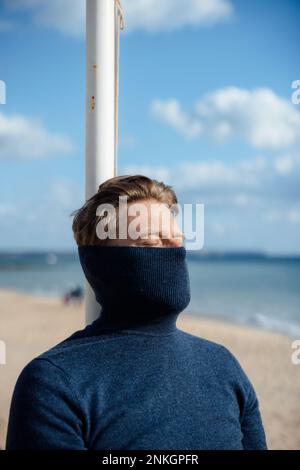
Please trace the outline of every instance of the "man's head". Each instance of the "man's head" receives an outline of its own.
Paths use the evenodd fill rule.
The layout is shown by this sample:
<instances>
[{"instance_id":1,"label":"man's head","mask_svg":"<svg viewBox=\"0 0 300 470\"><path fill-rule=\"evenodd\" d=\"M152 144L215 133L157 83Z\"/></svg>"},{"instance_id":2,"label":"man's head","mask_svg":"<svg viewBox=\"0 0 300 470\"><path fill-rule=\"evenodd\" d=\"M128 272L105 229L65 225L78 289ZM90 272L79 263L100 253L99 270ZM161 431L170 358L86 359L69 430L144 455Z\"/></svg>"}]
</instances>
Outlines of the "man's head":
<instances>
[{"instance_id":1,"label":"man's head","mask_svg":"<svg viewBox=\"0 0 300 470\"><path fill-rule=\"evenodd\" d=\"M121 176L110 179L99 186L98 192L85 203L83 207L74 212L73 229L74 237L78 246L93 246L97 245L112 246L141 246L174 247L182 246L184 236L177 225L175 217L178 211L176 194L170 186L144 176L138 175L134 176Z\"/></svg>"},{"instance_id":2,"label":"man's head","mask_svg":"<svg viewBox=\"0 0 300 470\"><path fill-rule=\"evenodd\" d=\"M104 324L124 325L141 323L166 315L178 315L190 302L190 289L185 247L183 245L183 235L179 229L175 219L178 211L177 198L172 188L160 182L139 175L137 176L124 176L113 178L100 185L98 192L80 209L74 213L73 230L78 249L81 266L98 302L102 307L101 317Z\"/></svg>"}]
</instances>

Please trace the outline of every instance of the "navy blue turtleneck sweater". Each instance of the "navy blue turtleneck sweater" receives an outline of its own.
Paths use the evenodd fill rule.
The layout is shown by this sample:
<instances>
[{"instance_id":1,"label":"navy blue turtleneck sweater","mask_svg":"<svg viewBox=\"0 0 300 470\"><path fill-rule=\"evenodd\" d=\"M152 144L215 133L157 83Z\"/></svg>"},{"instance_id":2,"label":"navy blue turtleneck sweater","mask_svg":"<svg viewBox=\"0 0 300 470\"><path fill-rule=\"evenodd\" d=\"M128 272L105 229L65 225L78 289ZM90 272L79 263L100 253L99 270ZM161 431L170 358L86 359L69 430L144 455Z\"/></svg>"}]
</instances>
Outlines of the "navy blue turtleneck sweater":
<instances>
[{"instance_id":1,"label":"navy blue turtleneck sweater","mask_svg":"<svg viewBox=\"0 0 300 470\"><path fill-rule=\"evenodd\" d=\"M102 306L102 313L96 321L30 362L23 370L16 384L11 407L6 449L13 449L178 450L225 449L267 449L256 395L252 385L234 356L224 347L179 330L176 325L177 317L190 301L189 283L185 248L92 247L80 247L79 256L85 274Z\"/></svg>"}]
</instances>

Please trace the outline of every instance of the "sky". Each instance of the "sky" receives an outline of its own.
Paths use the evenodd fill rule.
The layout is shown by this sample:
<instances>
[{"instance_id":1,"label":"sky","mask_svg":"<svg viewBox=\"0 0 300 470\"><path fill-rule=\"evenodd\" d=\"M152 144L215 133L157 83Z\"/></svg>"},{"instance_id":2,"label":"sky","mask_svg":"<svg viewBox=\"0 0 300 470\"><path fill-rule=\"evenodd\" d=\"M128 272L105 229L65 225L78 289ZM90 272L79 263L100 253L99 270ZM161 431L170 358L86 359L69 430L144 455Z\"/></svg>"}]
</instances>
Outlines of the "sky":
<instances>
[{"instance_id":1,"label":"sky","mask_svg":"<svg viewBox=\"0 0 300 470\"><path fill-rule=\"evenodd\" d=\"M119 126L119 174L144 174L172 185L182 203L205 204L205 250L258 251L273 254L300 254L300 80L299 38L300 2L296 0L175 0L123 0L126 26L121 39ZM70 214L84 203L85 159L85 0L2 0L0 8L0 82L6 89L5 104L0 104L0 250L75 250L71 227L72 221Z\"/></svg>"}]
</instances>

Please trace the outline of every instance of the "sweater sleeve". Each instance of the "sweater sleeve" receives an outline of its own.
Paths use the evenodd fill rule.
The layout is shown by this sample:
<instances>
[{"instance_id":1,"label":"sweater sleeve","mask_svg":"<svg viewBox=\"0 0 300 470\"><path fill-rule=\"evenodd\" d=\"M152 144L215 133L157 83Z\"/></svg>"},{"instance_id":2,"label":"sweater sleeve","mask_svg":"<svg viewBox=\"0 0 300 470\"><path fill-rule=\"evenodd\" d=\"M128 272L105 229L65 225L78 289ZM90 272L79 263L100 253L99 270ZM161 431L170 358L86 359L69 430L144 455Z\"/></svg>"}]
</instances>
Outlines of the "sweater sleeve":
<instances>
[{"instance_id":1,"label":"sweater sleeve","mask_svg":"<svg viewBox=\"0 0 300 470\"><path fill-rule=\"evenodd\" d=\"M6 450L57 450L61 449L84 450L85 446L83 436L83 417L68 378L63 370L47 359L41 358L36 358L25 367L18 378L14 391L11 405L6 446Z\"/></svg>"},{"instance_id":2,"label":"sweater sleeve","mask_svg":"<svg viewBox=\"0 0 300 470\"><path fill-rule=\"evenodd\" d=\"M243 435L243 445L245 450L267 450L267 446L265 434L261 417L258 400L254 389L251 383L248 380L248 393L246 402L243 414L242 413L241 424Z\"/></svg>"},{"instance_id":3,"label":"sweater sleeve","mask_svg":"<svg viewBox=\"0 0 300 470\"><path fill-rule=\"evenodd\" d=\"M243 435L242 443L243 443L244 450L267 450L266 438L261 416L259 404L257 396L253 386L239 362L231 352L227 350L231 359L232 368L237 381L237 387L236 392L240 407L240 416L241 428Z\"/></svg>"}]
</instances>

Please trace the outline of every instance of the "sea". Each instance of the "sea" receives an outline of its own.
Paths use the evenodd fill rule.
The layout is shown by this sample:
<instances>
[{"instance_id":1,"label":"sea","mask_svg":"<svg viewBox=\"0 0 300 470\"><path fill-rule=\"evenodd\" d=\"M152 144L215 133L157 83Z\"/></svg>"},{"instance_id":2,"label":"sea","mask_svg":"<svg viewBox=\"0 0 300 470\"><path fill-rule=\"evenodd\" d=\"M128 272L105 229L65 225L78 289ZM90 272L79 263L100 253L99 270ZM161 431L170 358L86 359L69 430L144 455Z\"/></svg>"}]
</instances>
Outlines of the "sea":
<instances>
[{"instance_id":1,"label":"sea","mask_svg":"<svg viewBox=\"0 0 300 470\"><path fill-rule=\"evenodd\" d=\"M199 254L192 252L188 252L188 259L191 287L191 301L186 311L191 314L220 319L244 325L249 325L272 331L280 332L295 338L300 338L300 257L275 257L262 254L234 253L211 253ZM69 289L79 286L84 287L85 283L77 253L51 252L35 252L33 253L0 253L0 289L8 289L38 295L54 297L62 297Z\"/></svg>"}]
</instances>

